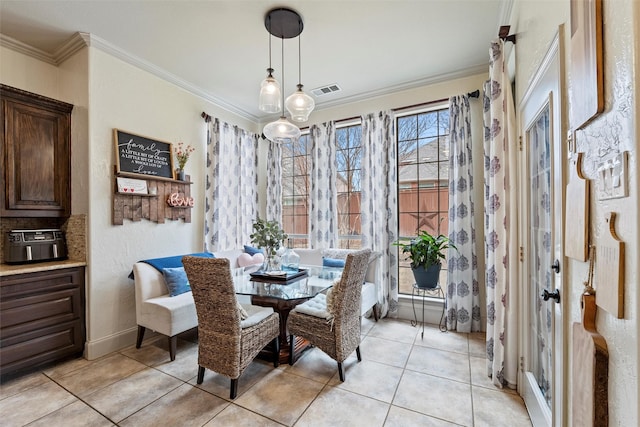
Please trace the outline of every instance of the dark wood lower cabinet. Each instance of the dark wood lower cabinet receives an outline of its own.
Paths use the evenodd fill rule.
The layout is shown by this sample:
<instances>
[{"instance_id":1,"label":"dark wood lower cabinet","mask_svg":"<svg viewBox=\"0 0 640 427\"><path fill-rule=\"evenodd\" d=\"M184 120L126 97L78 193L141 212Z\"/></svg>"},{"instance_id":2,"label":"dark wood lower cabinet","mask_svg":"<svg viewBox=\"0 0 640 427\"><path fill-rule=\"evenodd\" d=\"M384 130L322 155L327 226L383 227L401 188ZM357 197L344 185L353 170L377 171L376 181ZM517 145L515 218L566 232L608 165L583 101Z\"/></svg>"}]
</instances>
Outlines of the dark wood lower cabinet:
<instances>
[{"instance_id":1,"label":"dark wood lower cabinet","mask_svg":"<svg viewBox=\"0 0 640 427\"><path fill-rule=\"evenodd\" d=\"M0 374L3 378L76 355L81 356L84 350L85 334L85 315L84 266L40 272L20 274L1 277L0 284Z\"/></svg>"}]
</instances>

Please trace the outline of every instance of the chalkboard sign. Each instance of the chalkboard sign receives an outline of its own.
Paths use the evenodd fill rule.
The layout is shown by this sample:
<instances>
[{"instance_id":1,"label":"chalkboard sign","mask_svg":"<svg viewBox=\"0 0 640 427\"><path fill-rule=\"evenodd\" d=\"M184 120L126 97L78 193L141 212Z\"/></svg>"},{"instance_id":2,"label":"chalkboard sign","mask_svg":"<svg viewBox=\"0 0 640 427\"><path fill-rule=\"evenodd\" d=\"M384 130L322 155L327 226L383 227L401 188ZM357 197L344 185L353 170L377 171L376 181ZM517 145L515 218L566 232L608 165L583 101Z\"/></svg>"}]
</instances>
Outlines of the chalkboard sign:
<instances>
[{"instance_id":1,"label":"chalkboard sign","mask_svg":"<svg viewBox=\"0 0 640 427\"><path fill-rule=\"evenodd\" d=\"M114 136L116 152L117 171L160 177L175 179L174 173L172 143L164 142L114 129Z\"/></svg>"}]
</instances>

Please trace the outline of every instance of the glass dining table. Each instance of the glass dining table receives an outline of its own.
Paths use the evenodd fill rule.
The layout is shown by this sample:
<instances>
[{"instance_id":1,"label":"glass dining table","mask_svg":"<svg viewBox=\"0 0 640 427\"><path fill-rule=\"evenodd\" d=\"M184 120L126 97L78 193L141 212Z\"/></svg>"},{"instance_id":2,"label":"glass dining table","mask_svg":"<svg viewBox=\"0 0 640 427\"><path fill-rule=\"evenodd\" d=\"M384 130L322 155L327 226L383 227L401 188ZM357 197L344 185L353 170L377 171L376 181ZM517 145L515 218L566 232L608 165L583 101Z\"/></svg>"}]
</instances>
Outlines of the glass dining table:
<instances>
[{"instance_id":1,"label":"glass dining table","mask_svg":"<svg viewBox=\"0 0 640 427\"><path fill-rule=\"evenodd\" d=\"M275 312L279 313L280 319L280 363L288 363L290 350L289 337L286 326L289 313L296 306L331 288L335 280L340 277L341 270L319 266L301 265L298 272L274 272L266 273L249 268L239 268L233 271L234 277L234 285L236 294L249 296L252 304L265 307L272 307ZM299 355L309 347L308 341L296 336L296 342L294 348L294 354ZM264 357L272 358L272 349L267 348L263 352Z\"/></svg>"}]
</instances>

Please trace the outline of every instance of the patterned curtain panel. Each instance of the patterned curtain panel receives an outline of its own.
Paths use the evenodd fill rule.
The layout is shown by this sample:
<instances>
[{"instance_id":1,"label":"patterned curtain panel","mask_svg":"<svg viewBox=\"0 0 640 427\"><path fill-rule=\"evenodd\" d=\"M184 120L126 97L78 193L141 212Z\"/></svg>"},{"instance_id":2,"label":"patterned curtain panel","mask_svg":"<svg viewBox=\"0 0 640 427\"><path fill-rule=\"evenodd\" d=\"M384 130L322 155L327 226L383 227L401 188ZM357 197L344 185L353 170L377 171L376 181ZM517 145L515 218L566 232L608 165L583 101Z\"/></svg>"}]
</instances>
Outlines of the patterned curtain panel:
<instances>
[{"instance_id":1,"label":"patterned curtain panel","mask_svg":"<svg viewBox=\"0 0 640 427\"><path fill-rule=\"evenodd\" d=\"M507 74L503 52L504 43L501 39L492 42L490 50L490 80L484 85L484 125L485 187L485 241L487 304L487 329L486 333L488 373L495 385L515 387L517 379L517 307L518 289L517 266L517 231L516 146L517 142L514 106L511 91L511 84Z\"/></svg>"},{"instance_id":2,"label":"patterned curtain panel","mask_svg":"<svg viewBox=\"0 0 640 427\"><path fill-rule=\"evenodd\" d=\"M474 205L471 127L471 120L468 95L462 95L450 98L450 146L449 169L449 238L456 246L458 250L450 249L448 255L448 284L446 300L447 329L462 332L481 331L480 295L477 277L477 261L474 219Z\"/></svg>"},{"instance_id":3,"label":"patterned curtain panel","mask_svg":"<svg viewBox=\"0 0 640 427\"><path fill-rule=\"evenodd\" d=\"M378 259L378 283L384 284L379 291L378 300L382 316L398 317L398 248L392 244L397 240L398 223L397 179L397 150L395 136L394 118L391 112L380 112L362 117L362 167L361 212L362 246L382 253L382 257Z\"/></svg>"},{"instance_id":4,"label":"patterned curtain panel","mask_svg":"<svg viewBox=\"0 0 640 427\"><path fill-rule=\"evenodd\" d=\"M282 149L281 145L266 139L260 143L269 144L269 150L267 156L266 175L267 173L266 196L266 220L271 221L277 221L280 225L282 222L282 169L281 165Z\"/></svg>"},{"instance_id":5,"label":"patterned curtain panel","mask_svg":"<svg viewBox=\"0 0 640 427\"><path fill-rule=\"evenodd\" d=\"M336 157L335 126L333 122L310 126L311 150L311 160L310 183L311 187L309 195L309 243L311 248L338 248L336 169Z\"/></svg>"},{"instance_id":6,"label":"patterned curtain panel","mask_svg":"<svg viewBox=\"0 0 640 427\"><path fill-rule=\"evenodd\" d=\"M249 242L253 222L257 216L258 208L257 173L257 149L258 139L257 135L213 118L208 129L205 199L205 250L212 251L236 249Z\"/></svg>"}]
</instances>

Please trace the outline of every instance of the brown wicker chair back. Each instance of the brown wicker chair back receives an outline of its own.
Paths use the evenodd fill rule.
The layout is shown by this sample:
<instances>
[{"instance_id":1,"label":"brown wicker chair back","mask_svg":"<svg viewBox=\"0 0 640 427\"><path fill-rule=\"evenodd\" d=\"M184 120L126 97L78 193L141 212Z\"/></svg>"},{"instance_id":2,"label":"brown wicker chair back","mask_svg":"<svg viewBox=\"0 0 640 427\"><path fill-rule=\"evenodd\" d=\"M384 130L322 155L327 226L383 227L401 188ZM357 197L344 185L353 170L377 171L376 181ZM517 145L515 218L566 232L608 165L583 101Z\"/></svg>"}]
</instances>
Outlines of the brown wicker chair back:
<instances>
[{"instance_id":1,"label":"brown wicker chair back","mask_svg":"<svg viewBox=\"0 0 640 427\"><path fill-rule=\"evenodd\" d=\"M235 398L237 387L237 380L244 370L265 346L271 342L279 350L279 317L278 313L273 313L256 324L245 328L241 328L241 320L230 268L229 260L224 258L208 258L185 256L182 260L192 291L198 318L198 384L202 384L205 368L231 378L231 399ZM278 366L278 357L274 358L274 366Z\"/></svg>"},{"instance_id":2,"label":"brown wicker chair back","mask_svg":"<svg viewBox=\"0 0 640 427\"><path fill-rule=\"evenodd\" d=\"M371 251L370 249L364 249L347 255L345 266L340 280L333 287L331 291L331 312L334 317L330 320L298 312L294 310L289 314L287 324L290 336L290 342L294 343L294 336L301 336L323 351L338 362L338 368L341 381L344 381L344 371L341 363L355 350L360 362L361 358L359 347L361 331L361 289L363 285ZM290 364L294 364L295 358L293 346L290 351Z\"/></svg>"}]
</instances>

